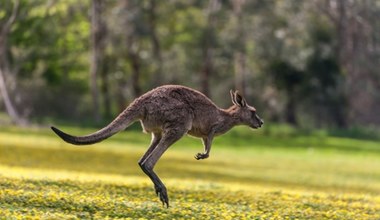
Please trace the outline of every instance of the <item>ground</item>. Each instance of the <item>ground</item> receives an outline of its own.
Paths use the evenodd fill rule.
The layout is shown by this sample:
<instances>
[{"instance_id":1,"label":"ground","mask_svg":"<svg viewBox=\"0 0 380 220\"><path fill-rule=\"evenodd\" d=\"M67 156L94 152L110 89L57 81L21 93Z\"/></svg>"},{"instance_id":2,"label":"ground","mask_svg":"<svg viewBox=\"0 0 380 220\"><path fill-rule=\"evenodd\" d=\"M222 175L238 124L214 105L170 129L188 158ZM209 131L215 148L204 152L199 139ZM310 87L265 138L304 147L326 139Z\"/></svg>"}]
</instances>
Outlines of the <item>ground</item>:
<instances>
[{"instance_id":1,"label":"ground","mask_svg":"<svg viewBox=\"0 0 380 220\"><path fill-rule=\"evenodd\" d=\"M334 137L322 132L301 135L294 132L278 132L264 129L255 131L243 127L235 129L222 137L216 138L212 148L210 158L200 161L193 159L195 154L202 151L201 141L187 137L171 147L158 163L156 170L168 189L170 208L164 208L154 193L153 185L140 169L137 162L149 145L150 136L132 129L118 134L110 139L96 145L80 147L66 144L46 128L24 129L8 127L0 129L0 215L6 219L44 218L49 219L224 219L380 219L380 142L376 141ZM66 128L70 132L76 134L85 134L95 130Z\"/></svg>"}]
</instances>

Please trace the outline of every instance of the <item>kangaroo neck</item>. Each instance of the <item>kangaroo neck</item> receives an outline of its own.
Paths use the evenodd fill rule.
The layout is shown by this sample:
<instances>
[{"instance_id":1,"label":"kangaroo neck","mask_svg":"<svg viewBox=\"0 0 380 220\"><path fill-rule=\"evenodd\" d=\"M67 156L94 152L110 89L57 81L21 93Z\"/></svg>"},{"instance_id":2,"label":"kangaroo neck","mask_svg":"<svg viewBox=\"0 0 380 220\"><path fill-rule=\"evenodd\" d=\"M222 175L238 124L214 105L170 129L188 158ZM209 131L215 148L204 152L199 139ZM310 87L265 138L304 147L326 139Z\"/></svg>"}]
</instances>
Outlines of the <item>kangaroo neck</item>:
<instances>
[{"instance_id":1,"label":"kangaroo neck","mask_svg":"<svg viewBox=\"0 0 380 220\"><path fill-rule=\"evenodd\" d=\"M240 119L237 114L233 111L230 111L230 109L224 110L226 109L220 109L219 115L218 124L215 128L215 133L216 135L220 135L225 133L231 129L235 126L241 124Z\"/></svg>"}]
</instances>

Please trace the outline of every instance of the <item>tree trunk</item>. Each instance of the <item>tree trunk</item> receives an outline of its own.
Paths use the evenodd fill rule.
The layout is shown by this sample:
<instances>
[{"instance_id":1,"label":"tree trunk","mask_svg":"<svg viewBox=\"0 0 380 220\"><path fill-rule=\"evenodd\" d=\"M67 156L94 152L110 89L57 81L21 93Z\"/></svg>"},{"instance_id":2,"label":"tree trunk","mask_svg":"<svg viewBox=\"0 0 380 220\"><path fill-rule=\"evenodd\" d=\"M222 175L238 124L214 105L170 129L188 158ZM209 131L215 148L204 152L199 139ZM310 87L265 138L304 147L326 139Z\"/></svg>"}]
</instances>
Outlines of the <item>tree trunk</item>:
<instances>
[{"instance_id":1,"label":"tree trunk","mask_svg":"<svg viewBox=\"0 0 380 220\"><path fill-rule=\"evenodd\" d=\"M233 0L232 2L235 19L236 31L237 34L235 40L234 62L235 84L235 88L241 92L241 94L245 95L246 94L245 90L246 90L245 86L246 76L246 64L245 41L245 37L243 21L242 9L245 2L245 0Z\"/></svg>"},{"instance_id":2,"label":"tree trunk","mask_svg":"<svg viewBox=\"0 0 380 220\"><path fill-rule=\"evenodd\" d=\"M212 67L211 48L208 48L207 42L206 45L205 45L202 53L203 61L203 65L201 73L201 90L206 96L211 98L210 95L210 88L209 90L210 85L209 80L210 82L210 77L212 73Z\"/></svg>"},{"instance_id":3,"label":"tree trunk","mask_svg":"<svg viewBox=\"0 0 380 220\"><path fill-rule=\"evenodd\" d=\"M246 64L245 60L246 58L245 53L244 53L240 51L235 51L234 54L234 62L235 82L235 87L242 95L246 95L246 85L245 81L246 79L245 75L246 69Z\"/></svg>"},{"instance_id":4,"label":"tree trunk","mask_svg":"<svg viewBox=\"0 0 380 220\"><path fill-rule=\"evenodd\" d=\"M9 75L10 71L10 65L9 60L7 56L8 36L12 26L17 17L19 6L19 1L15 1L11 14L8 20L4 24L0 24L1 29L0 30L0 94L4 103L6 110L12 121L14 123L18 125L24 125L27 123L26 120L21 117L12 103L7 88L6 84L5 75Z\"/></svg>"},{"instance_id":5,"label":"tree trunk","mask_svg":"<svg viewBox=\"0 0 380 220\"><path fill-rule=\"evenodd\" d=\"M3 72L2 70L2 66L0 66L0 94L4 102L6 110L11 119L12 122L18 125L22 125L26 124L26 121L20 117L17 111L13 105L10 99L9 94L7 90Z\"/></svg>"},{"instance_id":6,"label":"tree trunk","mask_svg":"<svg viewBox=\"0 0 380 220\"><path fill-rule=\"evenodd\" d=\"M135 99L141 95L140 78L140 60L137 54L131 52L129 56L129 58L131 63L132 71L132 83L133 95Z\"/></svg>"},{"instance_id":7,"label":"tree trunk","mask_svg":"<svg viewBox=\"0 0 380 220\"><path fill-rule=\"evenodd\" d=\"M101 88L103 99L104 116L105 118L109 118L112 117L111 110L111 99L109 87L108 70L108 64L107 60L109 59L104 59L103 70L102 68L101 75Z\"/></svg>"},{"instance_id":8,"label":"tree trunk","mask_svg":"<svg viewBox=\"0 0 380 220\"><path fill-rule=\"evenodd\" d=\"M141 95L142 90L140 84L140 78L142 63L139 52L139 43L138 45L139 34L138 36L135 20L135 16L138 16L140 12L137 9L136 2L128 1L124 1L122 7L124 7L125 11L131 13L130 15L125 15L123 19L125 20L125 26L124 28L126 36L126 42L128 62L129 62L132 73L131 79L132 87L132 91L134 98L136 98Z\"/></svg>"},{"instance_id":9,"label":"tree trunk","mask_svg":"<svg viewBox=\"0 0 380 220\"><path fill-rule=\"evenodd\" d=\"M90 85L92 98L94 115L93 116L95 121L98 122L102 119L101 118L99 107L99 98L98 77L99 74L102 69L103 60L104 56L104 44L103 40L104 36L104 27L101 16L102 16L102 10L103 6L102 4L102 0L92 0L91 11L91 42L92 50L91 54L90 73Z\"/></svg>"},{"instance_id":10,"label":"tree trunk","mask_svg":"<svg viewBox=\"0 0 380 220\"><path fill-rule=\"evenodd\" d=\"M288 100L286 106L285 112L286 116L286 122L292 125L297 126L298 126L298 123L296 115L296 100L294 95L293 92L288 92Z\"/></svg>"},{"instance_id":11,"label":"tree trunk","mask_svg":"<svg viewBox=\"0 0 380 220\"><path fill-rule=\"evenodd\" d=\"M215 18L214 14L218 9L220 6L219 0L210 0L209 3L206 13L207 19L207 26L206 26L203 34L202 45L202 57L203 63L201 71L201 75L200 79L201 83L201 90L206 96L211 97L210 90L210 79L212 75L213 70L212 53L212 49L213 45L212 45L214 29L215 29Z\"/></svg>"},{"instance_id":12,"label":"tree trunk","mask_svg":"<svg viewBox=\"0 0 380 220\"><path fill-rule=\"evenodd\" d=\"M155 66L153 81L154 86L157 86L162 84L162 61L163 63L161 52L161 46L157 35L156 26L157 17L156 14L156 0L150 0L149 4L148 13L149 22L150 30L150 37L153 48L153 54Z\"/></svg>"},{"instance_id":13,"label":"tree trunk","mask_svg":"<svg viewBox=\"0 0 380 220\"><path fill-rule=\"evenodd\" d=\"M353 5L344 0L338 0L337 4L336 29L338 37L337 53L339 57L340 66L346 71L346 75L345 90L348 103L348 110L347 119L351 124L360 123L371 123L373 120L373 116L371 116L371 111L374 100L374 97L368 89L370 88L373 82L371 75L367 68L368 62L364 63L363 60L369 60L369 56L366 56L364 43L367 38L365 31L362 30L364 25L366 25L366 21L363 15L358 16L358 12L355 11L361 6L358 2L354 2ZM357 20L359 16L361 20ZM347 122L343 122L343 124L347 124Z\"/></svg>"}]
</instances>

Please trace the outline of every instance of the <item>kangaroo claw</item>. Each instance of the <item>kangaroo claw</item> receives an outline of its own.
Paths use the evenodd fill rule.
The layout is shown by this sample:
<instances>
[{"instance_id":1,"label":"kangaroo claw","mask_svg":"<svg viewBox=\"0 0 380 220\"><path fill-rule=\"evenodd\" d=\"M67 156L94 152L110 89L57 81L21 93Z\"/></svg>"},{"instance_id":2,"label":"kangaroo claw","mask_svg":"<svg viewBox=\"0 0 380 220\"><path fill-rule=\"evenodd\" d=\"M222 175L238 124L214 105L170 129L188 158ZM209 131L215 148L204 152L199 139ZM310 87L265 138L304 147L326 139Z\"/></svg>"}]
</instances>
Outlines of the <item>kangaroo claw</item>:
<instances>
[{"instance_id":1,"label":"kangaroo claw","mask_svg":"<svg viewBox=\"0 0 380 220\"><path fill-rule=\"evenodd\" d=\"M194 156L194 157L196 160L205 159L209 157L209 154L203 153L199 153Z\"/></svg>"},{"instance_id":2,"label":"kangaroo claw","mask_svg":"<svg viewBox=\"0 0 380 220\"><path fill-rule=\"evenodd\" d=\"M156 193L163 205L164 206L166 205L167 208L169 208L169 201L166 188L163 186L155 186L155 191Z\"/></svg>"}]
</instances>

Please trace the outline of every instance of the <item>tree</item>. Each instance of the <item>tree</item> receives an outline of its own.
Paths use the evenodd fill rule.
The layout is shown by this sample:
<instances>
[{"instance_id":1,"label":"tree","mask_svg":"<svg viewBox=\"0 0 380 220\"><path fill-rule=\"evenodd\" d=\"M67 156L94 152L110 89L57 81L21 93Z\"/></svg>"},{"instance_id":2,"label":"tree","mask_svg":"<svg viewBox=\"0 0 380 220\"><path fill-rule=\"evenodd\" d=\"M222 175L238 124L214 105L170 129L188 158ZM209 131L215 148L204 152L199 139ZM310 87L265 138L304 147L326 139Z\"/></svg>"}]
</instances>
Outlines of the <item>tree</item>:
<instances>
[{"instance_id":1,"label":"tree","mask_svg":"<svg viewBox=\"0 0 380 220\"><path fill-rule=\"evenodd\" d=\"M274 60L270 65L268 71L272 76L273 81L277 88L283 91L286 95L286 99L287 99L285 107L285 119L287 123L297 126L298 125L297 112L297 107L299 103L301 89L304 79L304 73L296 68L292 65L286 61L280 60Z\"/></svg>"},{"instance_id":2,"label":"tree","mask_svg":"<svg viewBox=\"0 0 380 220\"><path fill-rule=\"evenodd\" d=\"M216 21L215 14L221 6L219 0L210 0L206 9L206 24L201 41L202 59L203 63L201 71L201 90L205 95L209 97L211 96L210 91L210 80L213 70L213 47L215 43L215 29Z\"/></svg>"},{"instance_id":3,"label":"tree","mask_svg":"<svg viewBox=\"0 0 380 220\"><path fill-rule=\"evenodd\" d=\"M147 10L148 16L148 21L150 36L152 47L152 53L154 58L154 62L153 83L155 86L163 84L162 83L162 62L163 62L161 49L161 45L158 37L157 30L157 1L155 0L150 0L149 5Z\"/></svg>"},{"instance_id":4,"label":"tree","mask_svg":"<svg viewBox=\"0 0 380 220\"><path fill-rule=\"evenodd\" d=\"M92 97L94 117L95 121L99 122L101 118L99 100L98 76L101 74L103 79L103 82L106 83L106 76L104 72L104 50L105 46L104 37L106 29L104 23L102 19L102 14L104 1L100 0L92 0L91 11L91 49L90 76L90 85ZM104 85L103 90L105 92L107 92L107 87L108 86Z\"/></svg>"},{"instance_id":5,"label":"tree","mask_svg":"<svg viewBox=\"0 0 380 220\"><path fill-rule=\"evenodd\" d=\"M318 126L322 127L323 123L336 126L343 128L347 128L347 118L346 114L347 110L347 103L342 86L344 79L339 63L338 59L334 50L333 42L334 36L332 25L320 20L322 20L319 16L311 18L308 30L309 39L305 41L311 52L306 60L305 71L305 80L303 92L307 98L304 99L305 106L311 114L314 114L315 120Z\"/></svg>"},{"instance_id":6,"label":"tree","mask_svg":"<svg viewBox=\"0 0 380 220\"><path fill-rule=\"evenodd\" d=\"M333 0L327 0L322 2L316 2L317 8L325 14L330 20L335 29L336 40L334 44L339 64L345 74L345 93L348 103L348 120L352 123L379 123L380 121L377 116L380 108L380 99L373 91L380 91L380 81L378 75L378 62L380 50L378 46L379 32L379 26L377 17L380 6L377 1L355 1Z\"/></svg>"},{"instance_id":7,"label":"tree","mask_svg":"<svg viewBox=\"0 0 380 220\"><path fill-rule=\"evenodd\" d=\"M16 0L0 2L0 26L2 34L0 40L0 80L2 108L15 118L22 116L35 119L41 117L60 117L74 119L92 116L97 120L102 116L110 116L112 110L124 108L128 101L140 95L145 91L161 84L183 84L200 90L222 105L228 105L222 93L234 87L251 98L255 97L255 105L261 109L265 108L274 119L282 118L289 123L300 125L335 126L344 127L351 124L363 125L367 123L380 124L380 118L376 116L380 110L380 77L378 73L380 23L377 17L380 7L378 1L338 0L308 1L299 2L290 0L257 1L235 0L184 1L176 0L163 3L156 0L134 0L102 1L98 0L70 1L19 0L20 5L13 22L9 22ZM4 28L8 22L11 28Z\"/></svg>"},{"instance_id":8,"label":"tree","mask_svg":"<svg viewBox=\"0 0 380 220\"><path fill-rule=\"evenodd\" d=\"M125 41L126 45L127 56L131 72L131 80L133 97L135 98L141 95L142 91L141 84L142 60L140 56L140 52L141 48L140 45L140 41L143 37L145 33L145 24L142 19L142 14L140 6L138 1L126 1L121 3L123 8L124 16L122 16L124 28Z\"/></svg>"},{"instance_id":9,"label":"tree","mask_svg":"<svg viewBox=\"0 0 380 220\"><path fill-rule=\"evenodd\" d=\"M239 90L244 96L245 92L246 70L246 56L245 47L246 49L245 40L245 36L243 18L243 8L246 0L236 0L232 1L233 6L233 10L235 18L235 25L236 29L235 34L236 34L235 41L235 50L233 54L234 63L235 83L235 88Z\"/></svg>"},{"instance_id":10,"label":"tree","mask_svg":"<svg viewBox=\"0 0 380 220\"><path fill-rule=\"evenodd\" d=\"M16 20L20 4L21 3L17 0L13 3L13 7L11 10L9 17L2 20L0 20L0 94L4 102L7 111L13 123L21 125L26 123L25 119L21 118L21 117L11 101L7 88L5 76L11 73L9 57L7 56L8 52L8 36L10 32L12 26Z\"/></svg>"}]
</instances>

